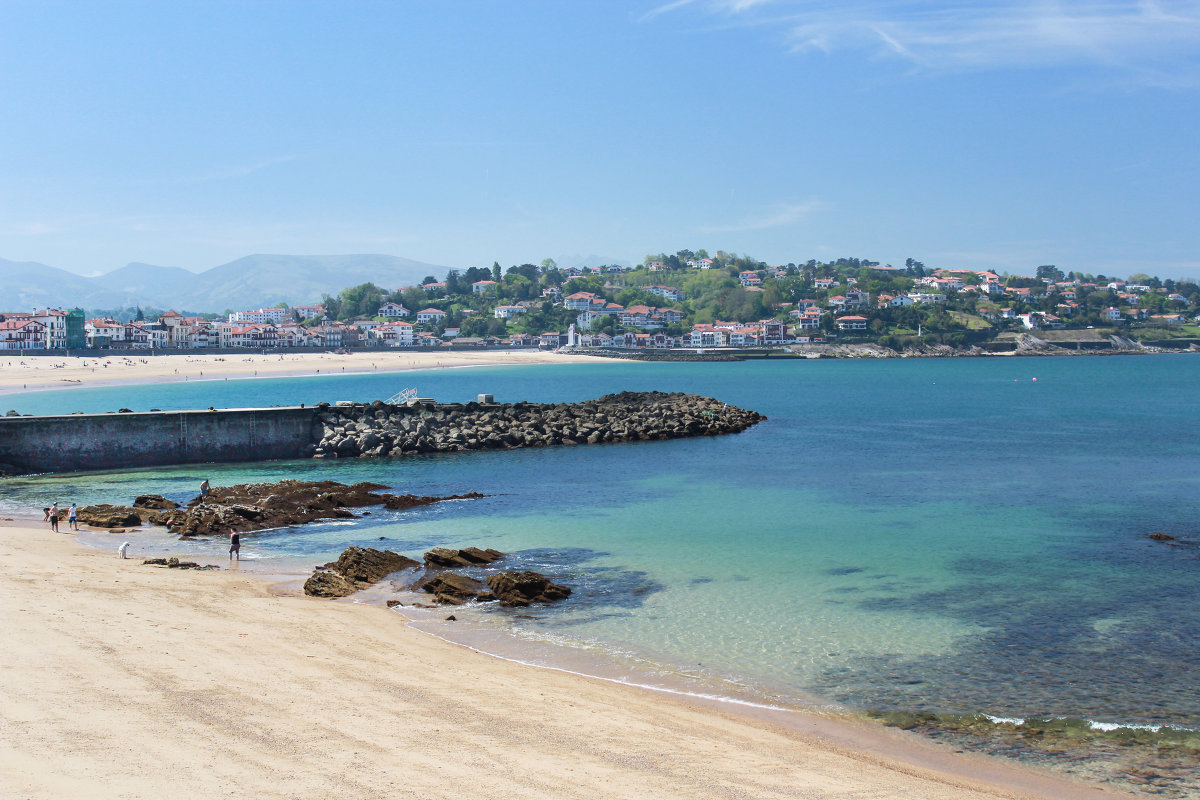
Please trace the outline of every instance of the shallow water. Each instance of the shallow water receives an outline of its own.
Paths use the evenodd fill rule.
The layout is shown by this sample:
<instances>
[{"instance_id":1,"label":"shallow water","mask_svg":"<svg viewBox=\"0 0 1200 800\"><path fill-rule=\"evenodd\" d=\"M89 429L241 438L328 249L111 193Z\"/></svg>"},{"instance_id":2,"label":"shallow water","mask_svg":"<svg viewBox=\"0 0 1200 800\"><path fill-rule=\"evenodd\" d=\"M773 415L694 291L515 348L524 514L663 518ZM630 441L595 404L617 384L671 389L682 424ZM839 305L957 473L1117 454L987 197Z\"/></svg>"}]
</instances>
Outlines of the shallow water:
<instances>
[{"instance_id":1,"label":"shallow water","mask_svg":"<svg viewBox=\"0 0 1200 800\"><path fill-rule=\"evenodd\" d=\"M242 551L263 561L309 565L333 559L347 544L382 546L415 556L434 545L493 547L514 554L512 563L553 574L577 590L570 603L514 617L484 607L455 614L483 630L499 627L523 642L624 659L646 671L690 676L786 703L838 702L979 749L1059 766L1090 778L1179 796L1200 792L1194 741L1133 743L1050 722L1014 731L978 715L1012 719L1065 718L1131 725L1200 727L1200 692L1194 654L1200 628L1200 433L1193 412L1200 360L1186 355L1126 358L969 359L711 364L610 364L466 369L441 372L217 382L33 393L7 397L7 404L27 413L285 404L384 398L411 384L442 401L465 401L484 391L500 400L571 401L627 389L699 392L765 413L769 420L737 436L662 442L347 461L205 466L5 480L0 506L127 501L147 491L186 501L205 476L218 485L288 477L378 482L423 495L482 491L488 498L397 512L376 509L364 519L247 535ZM224 557L224 542L179 543L151 536L138 544L148 550ZM1173 545L1146 539L1154 530L1180 537Z\"/></svg>"}]
</instances>

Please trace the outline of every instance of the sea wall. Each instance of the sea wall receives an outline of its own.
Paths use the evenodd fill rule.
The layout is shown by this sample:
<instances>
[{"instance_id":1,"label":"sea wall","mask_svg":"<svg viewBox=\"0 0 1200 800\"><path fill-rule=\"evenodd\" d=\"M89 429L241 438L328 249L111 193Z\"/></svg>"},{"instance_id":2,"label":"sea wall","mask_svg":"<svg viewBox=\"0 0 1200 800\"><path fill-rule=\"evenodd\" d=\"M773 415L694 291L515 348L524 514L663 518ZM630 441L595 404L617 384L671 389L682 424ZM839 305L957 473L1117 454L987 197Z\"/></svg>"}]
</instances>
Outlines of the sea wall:
<instances>
[{"instance_id":1,"label":"sea wall","mask_svg":"<svg viewBox=\"0 0 1200 800\"><path fill-rule=\"evenodd\" d=\"M0 474L66 472L209 462L241 462L278 459L398 456L421 453L655 440L736 433L764 419L760 414L697 395L622 392L577 404L493 403L388 405L382 402L278 408L50 416L0 417Z\"/></svg>"},{"instance_id":2,"label":"sea wall","mask_svg":"<svg viewBox=\"0 0 1200 800\"><path fill-rule=\"evenodd\" d=\"M302 457L310 449L313 408L267 408L253 409L11 417L0 418L0 471L15 473L66 472L208 462L238 462Z\"/></svg>"}]
</instances>

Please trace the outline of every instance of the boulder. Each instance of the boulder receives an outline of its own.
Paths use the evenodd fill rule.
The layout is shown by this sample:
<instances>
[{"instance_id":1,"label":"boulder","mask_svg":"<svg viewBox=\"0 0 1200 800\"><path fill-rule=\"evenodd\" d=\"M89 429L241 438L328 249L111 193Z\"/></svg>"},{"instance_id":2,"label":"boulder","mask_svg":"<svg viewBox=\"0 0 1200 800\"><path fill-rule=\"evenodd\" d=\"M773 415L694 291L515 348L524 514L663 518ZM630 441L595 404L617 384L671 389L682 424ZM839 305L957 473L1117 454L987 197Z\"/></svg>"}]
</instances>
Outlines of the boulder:
<instances>
[{"instance_id":1,"label":"boulder","mask_svg":"<svg viewBox=\"0 0 1200 800\"><path fill-rule=\"evenodd\" d=\"M305 583L304 590L307 595L321 597L344 597L381 580L392 573L422 566L419 562L395 552L350 546L342 553L338 560L320 567Z\"/></svg>"},{"instance_id":2,"label":"boulder","mask_svg":"<svg viewBox=\"0 0 1200 800\"><path fill-rule=\"evenodd\" d=\"M351 581L366 584L372 584L397 571L421 567L420 563L408 557L391 551L351 546L346 549L330 568Z\"/></svg>"},{"instance_id":3,"label":"boulder","mask_svg":"<svg viewBox=\"0 0 1200 800\"><path fill-rule=\"evenodd\" d=\"M443 604L460 605L478 597L485 591L486 587L484 583L466 576L455 573L447 572L438 575L422 584L420 588L424 591L433 595L436 601Z\"/></svg>"},{"instance_id":4,"label":"boulder","mask_svg":"<svg viewBox=\"0 0 1200 800\"><path fill-rule=\"evenodd\" d=\"M487 584L502 606L526 606L534 602L551 602L564 599L572 593L570 588L555 584L546 576L533 571L503 572L487 577Z\"/></svg>"},{"instance_id":5,"label":"boulder","mask_svg":"<svg viewBox=\"0 0 1200 800\"><path fill-rule=\"evenodd\" d=\"M303 587L306 595L317 597L335 598L347 596L356 591L356 587L342 575L332 572L318 571L308 578Z\"/></svg>"},{"instance_id":6,"label":"boulder","mask_svg":"<svg viewBox=\"0 0 1200 800\"><path fill-rule=\"evenodd\" d=\"M116 506L109 504L98 504L83 507L78 509L78 518L80 522L92 527L113 528L124 528L141 526L142 518L137 509L123 506Z\"/></svg>"},{"instance_id":7,"label":"boulder","mask_svg":"<svg viewBox=\"0 0 1200 800\"><path fill-rule=\"evenodd\" d=\"M174 502L159 495L140 495L133 501L133 507L154 510L171 510L179 507L179 503Z\"/></svg>"}]
</instances>

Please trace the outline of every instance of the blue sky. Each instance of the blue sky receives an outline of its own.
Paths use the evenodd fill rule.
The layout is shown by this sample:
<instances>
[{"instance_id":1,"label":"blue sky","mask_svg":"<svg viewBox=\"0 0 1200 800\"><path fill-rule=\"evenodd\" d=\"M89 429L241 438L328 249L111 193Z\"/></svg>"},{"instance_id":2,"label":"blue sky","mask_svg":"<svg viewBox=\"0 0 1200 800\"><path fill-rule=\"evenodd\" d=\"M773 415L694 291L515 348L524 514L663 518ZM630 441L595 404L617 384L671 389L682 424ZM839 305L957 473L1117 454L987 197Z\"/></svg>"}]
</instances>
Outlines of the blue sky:
<instances>
[{"instance_id":1,"label":"blue sky","mask_svg":"<svg viewBox=\"0 0 1200 800\"><path fill-rule=\"evenodd\" d=\"M1039 264L1110 274L1200 275L1200 2L918 2L906 0L678 0L674 2L69 2L5 0L0 10L0 258L38 261L89 275L136 261L200 270L252 253L387 253L455 267L519 263L575 254L634 262L647 253L701 247L748 254L772 263L855 256L897 264L912 256L931 266L969 266L1029 274Z\"/></svg>"}]
</instances>

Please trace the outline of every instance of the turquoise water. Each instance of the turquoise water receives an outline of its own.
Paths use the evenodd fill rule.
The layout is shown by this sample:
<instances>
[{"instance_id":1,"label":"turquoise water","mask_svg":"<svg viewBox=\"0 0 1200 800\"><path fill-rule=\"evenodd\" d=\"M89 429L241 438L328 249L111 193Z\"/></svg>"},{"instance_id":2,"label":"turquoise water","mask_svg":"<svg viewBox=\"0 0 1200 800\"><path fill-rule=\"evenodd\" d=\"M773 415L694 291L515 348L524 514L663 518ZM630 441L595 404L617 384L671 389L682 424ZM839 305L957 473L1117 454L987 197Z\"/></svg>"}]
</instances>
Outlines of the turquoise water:
<instances>
[{"instance_id":1,"label":"turquoise water","mask_svg":"<svg viewBox=\"0 0 1200 800\"><path fill-rule=\"evenodd\" d=\"M806 705L844 704L968 746L1058 766L1094 779L1179 796L1199 793L1197 740L1174 730L1200 728L1200 690L1194 652L1200 636L1200 438L1194 402L1200 382L1200 357L1149 357L766 362L726 364L608 364L464 369L425 373L222 381L7 395L0 403L26 413L248 406L384 398L409 384L442 401L464 401L486 391L500 400L571 401L626 389L697 392L760 411L770 419L737 436L679 441L368 460L215 466L5 480L0 504L40 507L48 502L125 502L148 490L186 501L204 476L219 484L292 477L372 480L417 493L485 492L488 498L250 536L242 551L265 562L320 564L354 542L418 555L432 545L479 545L514 553L513 563L556 575L577 590L570 604L514 618L480 607L463 620L650 670L709 681L776 702ZM138 539L142 549L220 555L221 542L178 543L151 536ZM1148 744L1128 746L1128 732L1099 730L1074 720L1143 727ZM1004 719L1053 719L1055 723L996 724L981 714ZM1156 530L1179 538L1173 546L1146 539ZM1133 765L1157 776L1148 782L1126 771Z\"/></svg>"}]
</instances>

